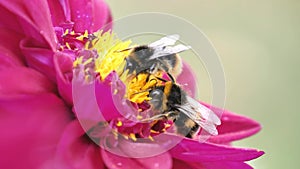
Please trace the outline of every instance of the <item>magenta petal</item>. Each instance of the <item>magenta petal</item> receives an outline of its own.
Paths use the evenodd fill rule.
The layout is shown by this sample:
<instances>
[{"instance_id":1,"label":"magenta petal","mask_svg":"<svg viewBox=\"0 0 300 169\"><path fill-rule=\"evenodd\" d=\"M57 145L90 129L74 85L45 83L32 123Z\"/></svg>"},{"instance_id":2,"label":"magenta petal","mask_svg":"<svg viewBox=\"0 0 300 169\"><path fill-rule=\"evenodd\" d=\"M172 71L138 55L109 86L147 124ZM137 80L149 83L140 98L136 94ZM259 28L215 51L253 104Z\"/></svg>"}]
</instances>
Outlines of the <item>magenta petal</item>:
<instances>
[{"instance_id":1,"label":"magenta petal","mask_svg":"<svg viewBox=\"0 0 300 169\"><path fill-rule=\"evenodd\" d=\"M117 77L116 73L112 73L103 81L99 81L97 80L90 83L86 83L84 79L79 75L74 75L72 82L72 91L74 107L74 111L77 117L85 131L89 130L92 127L100 121L109 121L116 118L121 117L123 115L132 113L133 110L126 104L122 104L124 99L124 87L126 86L121 86L117 95L113 90L118 88L113 88L117 83L121 82Z\"/></svg>"},{"instance_id":2,"label":"magenta petal","mask_svg":"<svg viewBox=\"0 0 300 169\"><path fill-rule=\"evenodd\" d=\"M56 155L56 160L52 163L54 168L74 168L82 169L80 168L89 169L104 169L104 164L101 158L99 151L100 147L93 143L88 137L84 135L86 133L82 129L78 121L75 120L68 124L64 132L59 143Z\"/></svg>"},{"instance_id":3,"label":"magenta petal","mask_svg":"<svg viewBox=\"0 0 300 169\"><path fill-rule=\"evenodd\" d=\"M80 80L78 82L76 78L74 78L73 81L72 85L74 109L75 114L81 125L84 130L87 131L101 121L105 121L104 117L99 108L98 105L95 95L95 85L94 83L88 84ZM109 116L111 114L107 113L105 117Z\"/></svg>"},{"instance_id":4,"label":"magenta petal","mask_svg":"<svg viewBox=\"0 0 300 169\"><path fill-rule=\"evenodd\" d=\"M260 131L261 127L261 125L257 122L251 119L244 116L239 115L227 112L224 112L221 119L221 125L217 127L219 134L215 136L210 137L209 141L211 142L218 143L226 143L245 138L255 134Z\"/></svg>"},{"instance_id":5,"label":"magenta petal","mask_svg":"<svg viewBox=\"0 0 300 169\"><path fill-rule=\"evenodd\" d=\"M7 68L3 70L0 71L0 77L1 81L0 82L0 97L9 97L17 95L32 94L36 94L50 92L55 92L56 90L55 85L50 81L45 76L38 72L32 69L26 68L28 67L14 67L10 68Z\"/></svg>"},{"instance_id":6,"label":"magenta petal","mask_svg":"<svg viewBox=\"0 0 300 169\"><path fill-rule=\"evenodd\" d=\"M264 154L264 152L253 149L240 148L236 148L232 147L208 143L202 143L196 140L194 140L186 138L183 139L178 137L178 136L169 135L164 139L175 140L181 139L183 140L181 142L169 151L174 159L175 158L185 161L196 162L202 161L201 162L224 161L246 161L254 159Z\"/></svg>"},{"instance_id":7,"label":"magenta petal","mask_svg":"<svg viewBox=\"0 0 300 169\"><path fill-rule=\"evenodd\" d=\"M104 161L106 165L107 166L111 169L133 169L131 168L140 169L146 169L144 168L151 169L171 169L172 165L172 160L171 156L167 153L165 153L151 157L143 158L132 158L124 157L116 155L104 150L105 149L101 149L101 154Z\"/></svg>"},{"instance_id":8,"label":"magenta petal","mask_svg":"<svg viewBox=\"0 0 300 169\"><path fill-rule=\"evenodd\" d=\"M17 16L9 11L9 10L4 7L5 6L0 5L0 12L1 10L0 21L1 21L0 24L1 29L7 29L20 34L23 34L23 31L21 26L19 22L17 22L18 20ZM4 42L6 41L2 41L0 42Z\"/></svg>"},{"instance_id":9,"label":"magenta petal","mask_svg":"<svg viewBox=\"0 0 300 169\"><path fill-rule=\"evenodd\" d=\"M72 83L73 69L73 62L70 55L66 53L60 52L56 52L54 55L54 64L56 73L56 77L57 85L59 92L62 98L70 105L74 104L73 103L72 92L72 86L71 81Z\"/></svg>"},{"instance_id":10,"label":"magenta petal","mask_svg":"<svg viewBox=\"0 0 300 169\"><path fill-rule=\"evenodd\" d=\"M131 104L127 102L126 103L124 98L125 92L125 86L118 77L118 75L114 72L112 72L112 73L108 75L104 81L96 82L95 89L96 98L100 109L104 117L107 121L113 119L124 116L124 117L129 118L128 116L136 111L135 109L131 108Z\"/></svg>"},{"instance_id":11,"label":"magenta petal","mask_svg":"<svg viewBox=\"0 0 300 169\"><path fill-rule=\"evenodd\" d=\"M103 29L107 31L110 29L111 29L112 24L107 25L105 25L109 23L113 20L112 19L111 13L108 6L104 0L94 0L93 3L94 3L93 8L93 20L92 31L96 31L100 29Z\"/></svg>"},{"instance_id":12,"label":"magenta petal","mask_svg":"<svg viewBox=\"0 0 300 169\"><path fill-rule=\"evenodd\" d=\"M51 14L51 18L53 23L53 26L58 26L63 23L67 21L70 21L70 13L69 0L48 0L48 3Z\"/></svg>"},{"instance_id":13,"label":"magenta petal","mask_svg":"<svg viewBox=\"0 0 300 169\"><path fill-rule=\"evenodd\" d=\"M35 95L25 95L13 98L0 98L0 133L1 131L0 140L0 147L1 151L0 156L1 159L0 164L0 168L37 169L43 168L52 160L53 160L57 144L61 136L63 130L70 119L69 115L69 111L61 100L52 94L37 94Z\"/></svg>"},{"instance_id":14,"label":"magenta petal","mask_svg":"<svg viewBox=\"0 0 300 169\"><path fill-rule=\"evenodd\" d=\"M196 163L192 162L183 161L175 159L173 159L173 169L181 169L185 168L194 169L252 169L252 167L247 164L243 162L230 162L226 161L216 162L200 162Z\"/></svg>"},{"instance_id":15,"label":"magenta petal","mask_svg":"<svg viewBox=\"0 0 300 169\"><path fill-rule=\"evenodd\" d=\"M53 62L53 58L54 52L48 49L35 47L36 46L31 46L31 41L24 39L23 41L22 39L20 46L23 53L26 59L27 64L31 67L41 72L46 75L53 81L55 81L55 71Z\"/></svg>"},{"instance_id":16,"label":"magenta petal","mask_svg":"<svg viewBox=\"0 0 300 169\"><path fill-rule=\"evenodd\" d=\"M197 89L196 82L196 77L194 73L190 67L187 63L183 62L183 65L182 72L178 77L177 79L176 79L178 83L182 85L183 89L191 96L194 97L196 93Z\"/></svg>"},{"instance_id":17,"label":"magenta petal","mask_svg":"<svg viewBox=\"0 0 300 169\"><path fill-rule=\"evenodd\" d=\"M71 19L75 22L74 29L77 32L83 32L87 30L91 32L95 31L103 26L108 22L110 17L110 13L108 8L106 4L103 0L84 0L78 1L74 0L70 0L71 15Z\"/></svg>"},{"instance_id":18,"label":"magenta petal","mask_svg":"<svg viewBox=\"0 0 300 169\"><path fill-rule=\"evenodd\" d=\"M34 0L28 1L19 0L15 0L13 1L0 1L0 5L7 9L9 11L16 16L17 20L13 21L20 23L20 24L23 29L24 33L28 38L33 40L34 43L39 44L39 46L48 47L50 47L50 49L55 50L56 48L56 38L52 24L51 17L47 1ZM38 11L37 9L38 6Z\"/></svg>"},{"instance_id":19,"label":"magenta petal","mask_svg":"<svg viewBox=\"0 0 300 169\"><path fill-rule=\"evenodd\" d=\"M199 168L208 169L253 169L252 167L245 163L241 162L208 162L206 163L197 164L195 163L192 165L196 168L200 166L202 166Z\"/></svg>"},{"instance_id":20,"label":"magenta petal","mask_svg":"<svg viewBox=\"0 0 300 169\"><path fill-rule=\"evenodd\" d=\"M261 125L257 122L247 117L240 115L235 114L230 112L226 110L221 109L202 102L202 104L206 106L212 110L219 115L221 115L221 125L217 127L217 129L219 133L217 136L211 136L208 141L215 143L224 144L234 141L242 139L250 136L260 131L261 127Z\"/></svg>"},{"instance_id":21,"label":"magenta petal","mask_svg":"<svg viewBox=\"0 0 300 169\"><path fill-rule=\"evenodd\" d=\"M182 169L186 168L191 169L206 169L204 168L200 165L195 166L197 167L192 167L190 164L192 163L185 162L177 159L173 159L173 168L171 169Z\"/></svg>"},{"instance_id":22,"label":"magenta petal","mask_svg":"<svg viewBox=\"0 0 300 169\"><path fill-rule=\"evenodd\" d=\"M0 28L0 37L4 40L0 41L0 69L3 67L20 66L25 66L24 59L20 50L19 47L20 40L22 39L22 35L14 31L8 29Z\"/></svg>"}]
</instances>

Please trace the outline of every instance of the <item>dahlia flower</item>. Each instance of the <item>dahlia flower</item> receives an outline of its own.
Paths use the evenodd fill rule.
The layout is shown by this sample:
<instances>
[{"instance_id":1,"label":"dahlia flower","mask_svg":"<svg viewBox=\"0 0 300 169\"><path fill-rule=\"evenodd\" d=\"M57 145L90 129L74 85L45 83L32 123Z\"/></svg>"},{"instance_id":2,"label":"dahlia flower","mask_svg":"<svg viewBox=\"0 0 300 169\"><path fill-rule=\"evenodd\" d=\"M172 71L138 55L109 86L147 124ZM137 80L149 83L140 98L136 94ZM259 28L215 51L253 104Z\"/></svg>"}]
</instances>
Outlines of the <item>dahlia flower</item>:
<instances>
[{"instance_id":1,"label":"dahlia flower","mask_svg":"<svg viewBox=\"0 0 300 169\"><path fill-rule=\"evenodd\" d=\"M202 102L201 104L212 111L220 120L221 124L213 125L218 134L211 136L204 141L199 141L200 137L209 133L204 130L204 126L195 137L189 138L173 132L175 122L166 118L152 121L141 121L148 118L151 109L149 93L149 89L166 83L158 82L152 84L151 78L168 79L163 73L159 72L153 76L145 77L141 74L136 78L127 78L129 74L121 74L125 59L130 53L131 41L121 41L110 30L110 26L102 27L111 21L110 10L102 0L68 0L40 1L36 0L28 1L20 0L8 1L0 0L0 34L2 38L0 45L0 99L1 157L0 168L105 168L187 168L214 169L218 168L243 169L252 168L244 162L260 157L264 152L254 149L232 147L231 142L245 138L258 132L261 128L260 124L246 117L223 110ZM194 97L196 83L192 71L187 64L183 63L182 71L176 78L176 84L187 84L182 88L189 96ZM136 88L146 88L146 92L141 91L135 92Z\"/></svg>"}]
</instances>

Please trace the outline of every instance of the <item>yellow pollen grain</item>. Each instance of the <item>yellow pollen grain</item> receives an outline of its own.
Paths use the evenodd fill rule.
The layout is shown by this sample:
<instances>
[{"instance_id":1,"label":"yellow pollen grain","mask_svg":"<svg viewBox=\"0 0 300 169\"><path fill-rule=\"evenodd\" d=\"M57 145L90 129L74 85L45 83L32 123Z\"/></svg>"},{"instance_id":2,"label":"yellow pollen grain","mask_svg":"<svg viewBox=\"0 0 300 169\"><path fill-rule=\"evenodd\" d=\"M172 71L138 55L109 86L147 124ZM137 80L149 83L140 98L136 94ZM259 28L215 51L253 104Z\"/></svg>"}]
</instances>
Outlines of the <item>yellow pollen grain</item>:
<instances>
[{"instance_id":1,"label":"yellow pollen grain","mask_svg":"<svg viewBox=\"0 0 300 169\"><path fill-rule=\"evenodd\" d=\"M152 141L154 141L154 138L152 136L148 136L148 138Z\"/></svg>"},{"instance_id":2,"label":"yellow pollen grain","mask_svg":"<svg viewBox=\"0 0 300 169\"><path fill-rule=\"evenodd\" d=\"M119 52L124 50L128 48L131 43L131 41L129 40L124 42L117 38L115 34L110 32L105 32L104 34L102 30L98 32L94 33L95 39L86 43L85 48L91 50L96 50L99 56L99 57L95 59L95 72L99 73L101 77L101 79L105 79L110 72L115 71L119 70L121 66L124 66L125 58L129 55L129 51Z\"/></svg>"},{"instance_id":3,"label":"yellow pollen grain","mask_svg":"<svg viewBox=\"0 0 300 169\"><path fill-rule=\"evenodd\" d=\"M118 132L116 130L112 130L112 132L114 136L114 137L116 140L118 136Z\"/></svg>"},{"instance_id":4,"label":"yellow pollen grain","mask_svg":"<svg viewBox=\"0 0 300 169\"><path fill-rule=\"evenodd\" d=\"M144 118L140 115L137 115L137 119L140 120ZM142 109L139 109L139 112L141 110L142 112Z\"/></svg>"},{"instance_id":5,"label":"yellow pollen grain","mask_svg":"<svg viewBox=\"0 0 300 169\"><path fill-rule=\"evenodd\" d=\"M71 50L71 48L68 42L67 42L64 44L68 47L67 48Z\"/></svg>"},{"instance_id":6,"label":"yellow pollen grain","mask_svg":"<svg viewBox=\"0 0 300 169\"><path fill-rule=\"evenodd\" d=\"M75 38L78 40L83 41L84 38L88 38L88 32L89 31L85 30L84 34L77 37Z\"/></svg>"},{"instance_id":7,"label":"yellow pollen grain","mask_svg":"<svg viewBox=\"0 0 300 169\"><path fill-rule=\"evenodd\" d=\"M93 60L93 58L90 58L86 60L83 64L84 65L86 65L92 62Z\"/></svg>"},{"instance_id":8,"label":"yellow pollen grain","mask_svg":"<svg viewBox=\"0 0 300 169\"><path fill-rule=\"evenodd\" d=\"M172 124L165 124L165 128L169 128L171 125Z\"/></svg>"},{"instance_id":9,"label":"yellow pollen grain","mask_svg":"<svg viewBox=\"0 0 300 169\"><path fill-rule=\"evenodd\" d=\"M126 135L121 135L127 140L130 138Z\"/></svg>"},{"instance_id":10,"label":"yellow pollen grain","mask_svg":"<svg viewBox=\"0 0 300 169\"><path fill-rule=\"evenodd\" d=\"M78 59L77 57L73 63L73 67L77 67L78 65L82 64L83 58L84 57L78 57Z\"/></svg>"},{"instance_id":11,"label":"yellow pollen grain","mask_svg":"<svg viewBox=\"0 0 300 169\"><path fill-rule=\"evenodd\" d=\"M66 29L63 35L65 36L65 35L69 34L69 29Z\"/></svg>"},{"instance_id":12,"label":"yellow pollen grain","mask_svg":"<svg viewBox=\"0 0 300 169\"><path fill-rule=\"evenodd\" d=\"M116 126L121 127L123 125L122 121L118 121L116 125Z\"/></svg>"},{"instance_id":13,"label":"yellow pollen grain","mask_svg":"<svg viewBox=\"0 0 300 169\"><path fill-rule=\"evenodd\" d=\"M114 89L114 93L112 94L116 95L118 92L118 90L116 89Z\"/></svg>"},{"instance_id":14,"label":"yellow pollen grain","mask_svg":"<svg viewBox=\"0 0 300 169\"><path fill-rule=\"evenodd\" d=\"M148 101L152 99L149 96L149 90L155 86L158 85L162 84L162 82L156 79L158 78L155 77L162 77L162 74L159 72L154 75L144 74L140 74L136 76L137 77L130 79L132 80L126 83L127 89L127 93L126 94L128 99L133 102L137 103L141 103L144 101Z\"/></svg>"},{"instance_id":15,"label":"yellow pollen grain","mask_svg":"<svg viewBox=\"0 0 300 169\"><path fill-rule=\"evenodd\" d=\"M71 33L71 35L75 35L75 31L71 31L70 35Z\"/></svg>"},{"instance_id":16,"label":"yellow pollen grain","mask_svg":"<svg viewBox=\"0 0 300 169\"><path fill-rule=\"evenodd\" d=\"M137 141L137 139L134 133L130 133L129 137L134 141Z\"/></svg>"},{"instance_id":17,"label":"yellow pollen grain","mask_svg":"<svg viewBox=\"0 0 300 169\"><path fill-rule=\"evenodd\" d=\"M88 31L86 29L83 35L83 37L86 37L87 39L88 35Z\"/></svg>"},{"instance_id":18,"label":"yellow pollen grain","mask_svg":"<svg viewBox=\"0 0 300 169\"><path fill-rule=\"evenodd\" d=\"M150 132L155 134L159 134L159 132L154 130L150 130Z\"/></svg>"}]
</instances>

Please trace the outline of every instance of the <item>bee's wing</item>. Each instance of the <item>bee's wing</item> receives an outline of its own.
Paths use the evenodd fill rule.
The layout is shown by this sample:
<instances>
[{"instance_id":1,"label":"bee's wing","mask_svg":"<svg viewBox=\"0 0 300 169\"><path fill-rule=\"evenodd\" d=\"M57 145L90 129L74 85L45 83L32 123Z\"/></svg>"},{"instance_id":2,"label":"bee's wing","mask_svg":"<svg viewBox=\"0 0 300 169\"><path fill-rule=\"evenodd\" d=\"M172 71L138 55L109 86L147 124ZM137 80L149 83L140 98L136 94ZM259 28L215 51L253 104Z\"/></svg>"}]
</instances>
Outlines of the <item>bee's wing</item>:
<instances>
[{"instance_id":1,"label":"bee's wing","mask_svg":"<svg viewBox=\"0 0 300 169\"><path fill-rule=\"evenodd\" d=\"M162 38L159 40L152 43L147 46L151 47L160 47L174 45L179 38L179 35L177 34L173 34L175 35L170 35Z\"/></svg>"},{"instance_id":2,"label":"bee's wing","mask_svg":"<svg viewBox=\"0 0 300 169\"><path fill-rule=\"evenodd\" d=\"M220 120L218 116L216 116L214 112L207 108L206 107L190 97L187 96L188 101L189 102L183 105L178 105L177 108L178 110L186 115L201 127L209 133L213 135L217 135L218 133L217 128L216 130L216 125L220 125Z\"/></svg>"},{"instance_id":3,"label":"bee's wing","mask_svg":"<svg viewBox=\"0 0 300 169\"><path fill-rule=\"evenodd\" d=\"M166 46L154 48L154 52L152 56L149 57L149 60L157 58L164 56L171 55L169 54L174 54L182 52L191 48L190 46L186 46L181 44L174 46Z\"/></svg>"},{"instance_id":4,"label":"bee's wing","mask_svg":"<svg viewBox=\"0 0 300 169\"><path fill-rule=\"evenodd\" d=\"M205 119L207 120L205 121L210 121L216 125L220 125L221 123L220 118L211 110L194 99L188 96L187 95L187 100L190 105L198 112L200 112L201 116Z\"/></svg>"},{"instance_id":5,"label":"bee's wing","mask_svg":"<svg viewBox=\"0 0 300 169\"><path fill-rule=\"evenodd\" d=\"M218 133L217 128L216 130L216 125L208 121L206 121L200 117L197 116L199 115L194 115L199 113L194 110L189 107L191 106L185 105L180 105L182 106L178 107L178 110L186 115L190 118L202 128L206 131L212 135L217 135Z\"/></svg>"}]
</instances>

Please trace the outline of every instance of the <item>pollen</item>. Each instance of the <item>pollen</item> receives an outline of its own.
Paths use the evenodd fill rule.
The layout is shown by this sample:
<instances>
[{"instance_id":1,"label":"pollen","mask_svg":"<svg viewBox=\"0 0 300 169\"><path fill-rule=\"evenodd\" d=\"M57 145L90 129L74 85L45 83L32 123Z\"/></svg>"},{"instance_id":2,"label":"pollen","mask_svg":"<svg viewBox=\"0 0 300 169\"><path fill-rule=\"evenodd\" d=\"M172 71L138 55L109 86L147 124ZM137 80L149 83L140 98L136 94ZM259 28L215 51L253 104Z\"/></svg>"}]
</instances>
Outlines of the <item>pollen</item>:
<instances>
[{"instance_id":1,"label":"pollen","mask_svg":"<svg viewBox=\"0 0 300 169\"><path fill-rule=\"evenodd\" d=\"M116 126L121 127L123 125L122 121L118 121L116 125Z\"/></svg>"},{"instance_id":2,"label":"pollen","mask_svg":"<svg viewBox=\"0 0 300 169\"><path fill-rule=\"evenodd\" d=\"M149 137L148 135L149 140L154 141L154 138L153 137L149 135Z\"/></svg>"},{"instance_id":3,"label":"pollen","mask_svg":"<svg viewBox=\"0 0 300 169\"><path fill-rule=\"evenodd\" d=\"M158 80L157 81L157 77L162 77L162 75L161 73L157 73L154 75L144 74L140 74L130 80L127 84L127 98L131 101L137 103L141 103L144 101L148 101L152 99L149 96L149 90L155 86L161 84L162 82Z\"/></svg>"},{"instance_id":4,"label":"pollen","mask_svg":"<svg viewBox=\"0 0 300 169\"><path fill-rule=\"evenodd\" d=\"M88 38L88 34L89 35L87 30L85 30L84 34L78 37L75 38L81 41L85 40L84 39L84 38Z\"/></svg>"},{"instance_id":5,"label":"pollen","mask_svg":"<svg viewBox=\"0 0 300 169\"><path fill-rule=\"evenodd\" d=\"M70 51L71 49L71 48L68 42L65 43L65 44Z\"/></svg>"},{"instance_id":6,"label":"pollen","mask_svg":"<svg viewBox=\"0 0 300 169\"><path fill-rule=\"evenodd\" d=\"M109 31L104 33L101 31L94 33L94 35L96 38L85 45L85 49L86 48L90 50L96 50L99 56L96 58L95 63L95 72L100 74L101 78L104 79L108 76L107 75L113 71L117 71L123 67L124 65L125 60L124 60L126 56L128 56L130 51L123 51L128 48L131 43L131 41L129 40L124 42L117 38L115 34L110 32Z\"/></svg>"},{"instance_id":7,"label":"pollen","mask_svg":"<svg viewBox=\"0 0 300 169\"><path fill-rule=\"evenodd\" d=\"M83 58L84 57L78 57L78 59L77 57L73 63L73 67L77 67L78 65L82 64Z\"/></svg>"},{"instance_id":8,"label":"pollen","mask_svg":"<svg viewBox=\"0 0 300 169\"><path fill-rule=\"evenodd\" d=\"M63 35L65 36L65 35L69 34L69 29L66 29Z\"/></svg>"},{"instance_id":9,"label":"pollen","mask_svg":"<svg viewBox=\"0 0 300 169\"><path fill-rule=\"evenodd\" d=\"M134 141L137 141L137 139L134 133L130 133L129 137Z\"/></svg>"}]
</instances>

